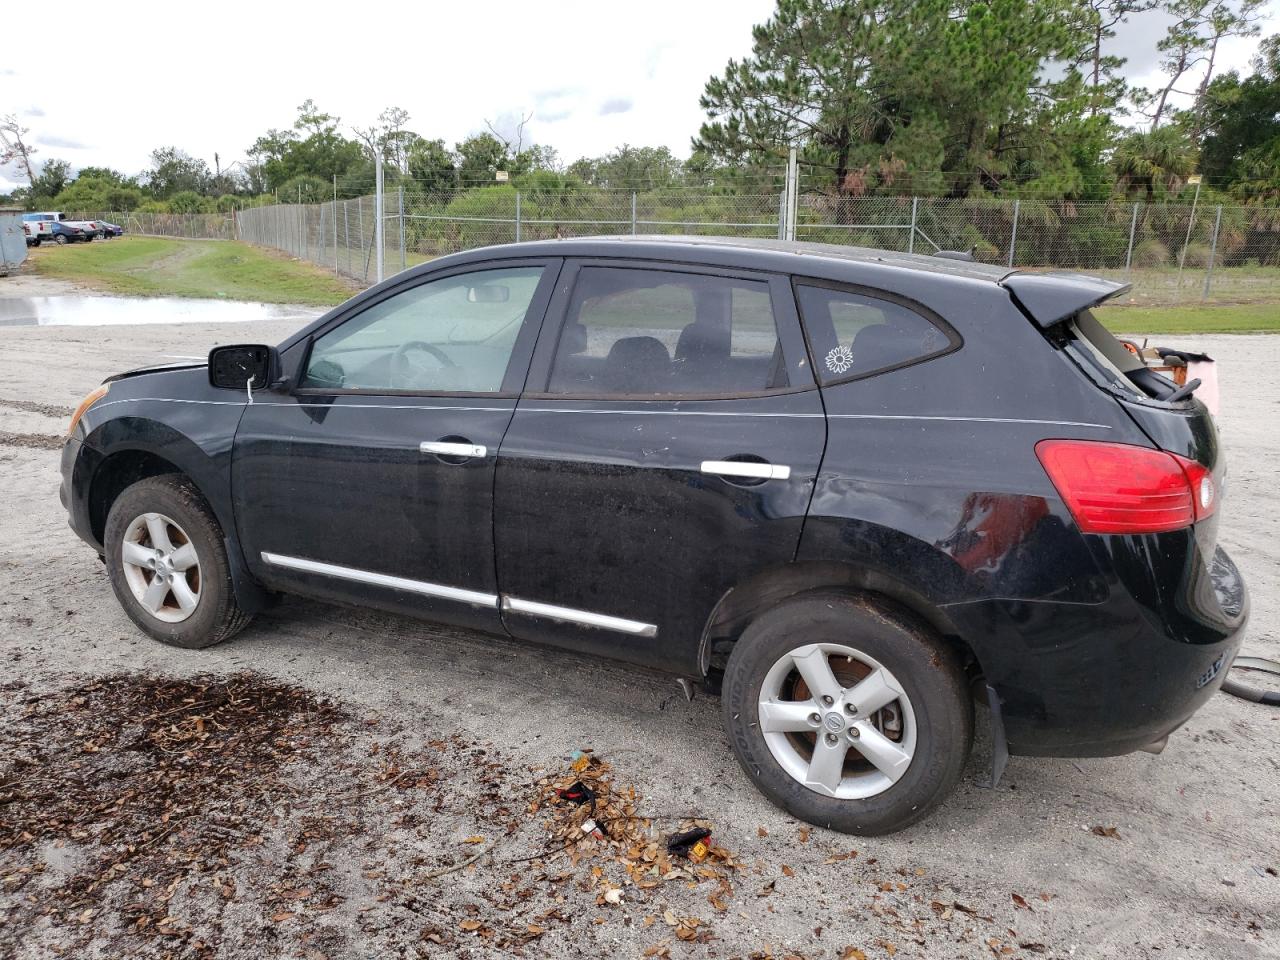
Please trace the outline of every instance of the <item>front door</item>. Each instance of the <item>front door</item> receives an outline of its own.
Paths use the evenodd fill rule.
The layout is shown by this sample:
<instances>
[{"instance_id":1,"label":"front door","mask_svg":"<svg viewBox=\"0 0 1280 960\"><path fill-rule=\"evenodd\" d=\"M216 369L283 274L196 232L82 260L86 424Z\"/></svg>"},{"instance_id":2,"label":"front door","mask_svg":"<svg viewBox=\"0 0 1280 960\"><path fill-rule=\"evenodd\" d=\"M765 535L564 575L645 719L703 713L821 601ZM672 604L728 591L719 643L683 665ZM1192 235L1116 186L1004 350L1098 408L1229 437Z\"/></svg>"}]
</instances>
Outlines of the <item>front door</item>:
<instances>
[{"instance_id":1,"label":"front door","mask_svg":"<svg viewBox=\"0 0 1280 960\"><path fill-rule=\"evenodd\" d=\"M825 417L808 365L789 284L785 278L678 266L602 261L565 264L549 316L561 318L557 337L550 321L539 342L525 391L497 457L496 548L504 621L512 634L693 674L699 671L702 628L720 597L752 573L792 562L825 444Z\"/></svg>"},{"instance_id":2,"label":"front door","mask_svg":"<svg viewBox=\"0 0 1280 960\"><path fill-rule=\"evenodd\" d=\"M246 410L236 434L232 471L238 532L251 572L269 587L402 610L452 623L501 630L494 564L493 489L496 453L510 421L558 269L558 261L501 261L408 280L373 302L360 305L293 349L300 350L298 383L291 393L261 393Z\"/></svg>"}]
</instances>

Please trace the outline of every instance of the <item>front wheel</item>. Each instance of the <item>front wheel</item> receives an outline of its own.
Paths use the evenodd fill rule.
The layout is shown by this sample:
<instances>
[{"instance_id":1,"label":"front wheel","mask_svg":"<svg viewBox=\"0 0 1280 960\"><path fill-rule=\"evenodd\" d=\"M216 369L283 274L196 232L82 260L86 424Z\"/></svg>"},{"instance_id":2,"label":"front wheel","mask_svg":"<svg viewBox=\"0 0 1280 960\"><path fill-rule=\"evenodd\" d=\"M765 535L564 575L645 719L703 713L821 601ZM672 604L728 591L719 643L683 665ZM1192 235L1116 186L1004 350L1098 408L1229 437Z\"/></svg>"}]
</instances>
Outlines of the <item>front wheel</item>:
<instances>
[{"instance_id":1,"label":"front wheel","mask_svg":"<svg viewBox=\"0 0 1280 960\"><path fill-rule=\"evenodd\" d=\"M151 637L171 645L187 648L203 648L226 640L244 628L252 618L236 604L224 539L216 518L198 490L184 477L172 474L146 478L128 487L113 504L107 519L104 541L108 571L116 597L135 624Z\"/></svg>"},{"instance_id":2,"label":"front wheel","mask_svg":"<svg viewBox=\"0 0 1280 960\"><path fill-rule=\"evenodd\" d=\"M733 749L745 772L772 802L807 822L849 833L876 835L899 831L922 818L947 797L958 782L972 743L973 709L961 663L944 641L908 613L868 595L821 591L801 595L778 604L752 622L735 645L725 671L722 706Z\"/></svg>"}]
</instances>

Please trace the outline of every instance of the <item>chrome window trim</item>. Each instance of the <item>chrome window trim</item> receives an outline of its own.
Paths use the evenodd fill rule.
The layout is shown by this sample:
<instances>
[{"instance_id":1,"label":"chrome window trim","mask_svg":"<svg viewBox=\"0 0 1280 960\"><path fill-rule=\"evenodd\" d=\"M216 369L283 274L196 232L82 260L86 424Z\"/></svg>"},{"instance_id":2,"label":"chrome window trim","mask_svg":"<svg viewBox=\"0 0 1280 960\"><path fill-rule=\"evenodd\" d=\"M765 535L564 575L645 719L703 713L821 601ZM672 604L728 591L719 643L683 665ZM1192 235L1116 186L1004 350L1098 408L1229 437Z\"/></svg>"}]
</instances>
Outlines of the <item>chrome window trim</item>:
<instances>
[{"instance_id":1,"label":"chrome window trim","mask_svg":"<svg viewBox=\"0 0 1280 960\"><path fill-rule=\"evenodd\" d=\"M260 558L269 565L302 572L318 574L443 599L465 603L480 607L498 608L498 595L468 590L461 588L404 578L332 564L263 551Z\"/></svg>"},{"instance_id":2,"label":"chrome window trim","mask_svg":"<svg viewBox=\"0 0 1280 960\"><path fill-rule=\"evenodd\" d=\"M658 626L638 621L550 604L525 600L504 594L501 601L502 611L550 619L603 629L639 637L652 638L656 636Z\"/></svg>"}]
</instances>

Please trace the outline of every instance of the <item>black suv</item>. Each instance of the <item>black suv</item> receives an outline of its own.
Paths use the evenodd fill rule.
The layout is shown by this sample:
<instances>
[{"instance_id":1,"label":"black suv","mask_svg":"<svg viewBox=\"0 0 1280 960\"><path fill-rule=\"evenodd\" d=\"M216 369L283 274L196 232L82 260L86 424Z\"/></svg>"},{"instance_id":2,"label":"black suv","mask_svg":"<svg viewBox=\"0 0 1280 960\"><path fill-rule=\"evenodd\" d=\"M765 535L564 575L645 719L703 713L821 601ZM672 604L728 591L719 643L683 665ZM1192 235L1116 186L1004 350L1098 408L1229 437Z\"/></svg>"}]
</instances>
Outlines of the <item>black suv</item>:
<instances>
[{"instance_id":1,"label":"black suv","mask_svg":"<svg viewBox=\"0 0 1280 960\"><path fill-rule=\"evenodd\" d=\"M108 380L77 409L62 459L62 496L75 531L104 557L117 599L146 634L181 647L201 647L229 638L279 592L361 604L616 658L721 685L728 736L745 772L773 802L814 823L863 834L892 831L920 819L954 788L971 746L975 699L989 705L996 776L1005 753L1091 757L1156 747L1215 692L1242 636L1249 606L1239 573L1215 540L1225 468L1212 417L1190 392L1147 370L1089 312L1124 286L1081 276L1019 272L957 260L822 245L723 239L634 237L547 241L472 250L411 269L351 299L278 346L218 347L208 361L132 372Z\"/></svg>"}]
</instances>

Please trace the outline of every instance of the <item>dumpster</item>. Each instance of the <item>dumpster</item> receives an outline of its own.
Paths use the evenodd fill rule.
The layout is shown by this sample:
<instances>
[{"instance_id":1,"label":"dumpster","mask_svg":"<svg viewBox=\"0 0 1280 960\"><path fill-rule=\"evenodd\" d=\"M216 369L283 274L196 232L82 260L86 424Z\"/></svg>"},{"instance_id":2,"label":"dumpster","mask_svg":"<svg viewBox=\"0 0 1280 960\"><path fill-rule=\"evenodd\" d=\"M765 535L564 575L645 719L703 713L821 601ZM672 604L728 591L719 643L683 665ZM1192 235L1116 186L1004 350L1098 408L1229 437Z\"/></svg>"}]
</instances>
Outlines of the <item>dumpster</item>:
<instances>
[{"instance_id":1,"label":"dumpster","mask_svg":"<svg viewBox=\"0 0 1280 960\"><path fill-rule=\"evenodd\" d=\"M18 207L0 207L0 277L16 270L26 258L27 250L22 221L22 209Z\"/></svg>"}]
</instances>

